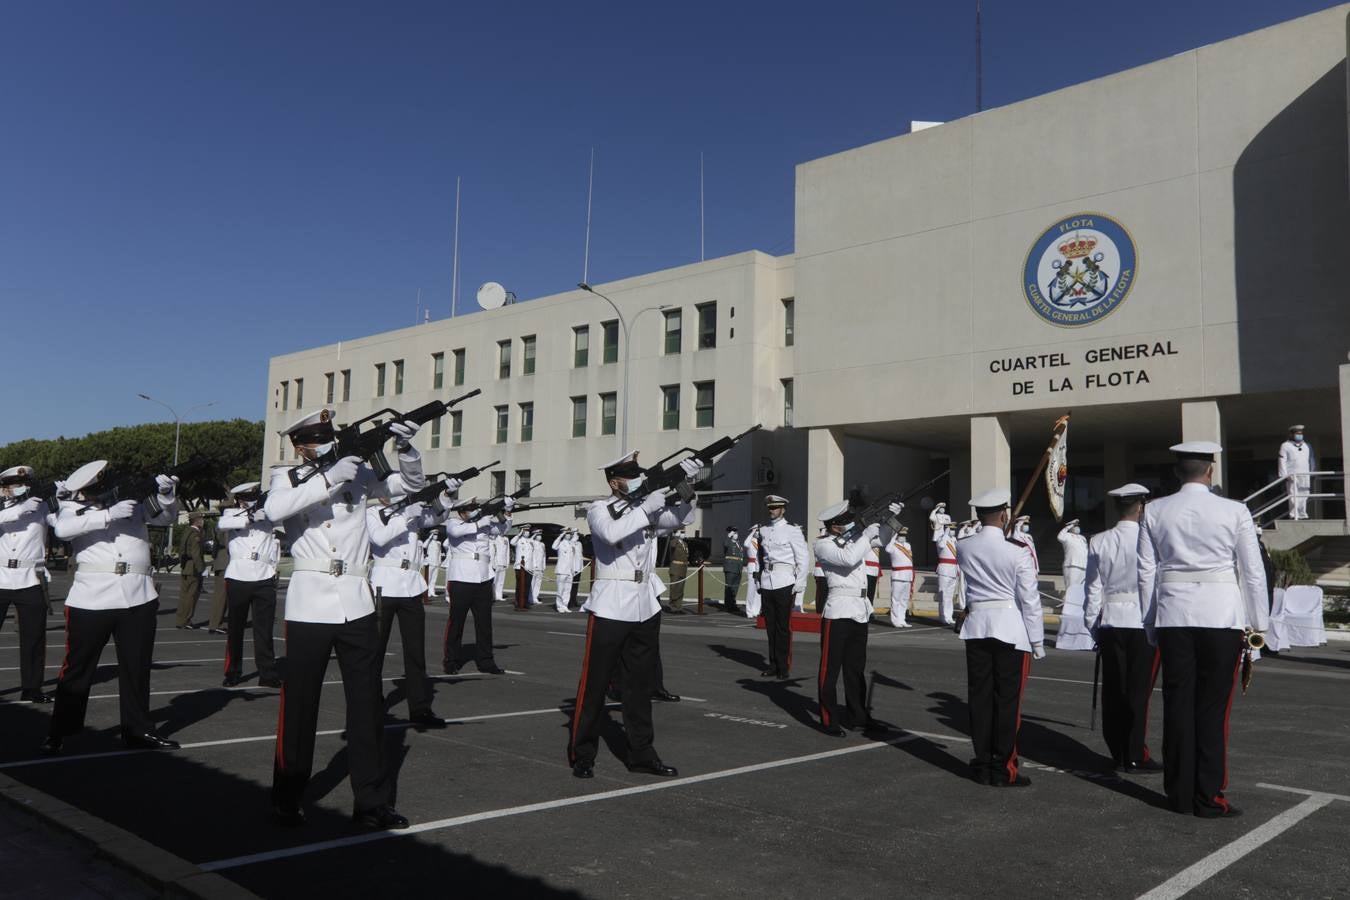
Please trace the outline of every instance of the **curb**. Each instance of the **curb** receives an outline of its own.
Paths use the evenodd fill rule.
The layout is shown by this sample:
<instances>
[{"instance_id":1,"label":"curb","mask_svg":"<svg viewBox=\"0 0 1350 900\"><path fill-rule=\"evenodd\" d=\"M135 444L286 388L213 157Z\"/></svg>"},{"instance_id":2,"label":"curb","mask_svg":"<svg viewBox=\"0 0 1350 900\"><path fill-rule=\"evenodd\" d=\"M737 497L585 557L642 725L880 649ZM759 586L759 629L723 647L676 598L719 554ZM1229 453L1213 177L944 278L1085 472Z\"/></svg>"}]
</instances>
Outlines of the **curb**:
<instances>
[{"instance_id":1,"label":"curb","mask_svg":"<svg viewBox=\"0 0 1350 900\"><path fill-rule=\"evenodd\" d=\"M218 874L204 872L196 866L135 835L8 776L0 775L0 801L36 818L57 829L93 846L98 855L135 876L168 898L194 898L198 900L261 900L256 895Z\"/></svg>"}]
</instances>

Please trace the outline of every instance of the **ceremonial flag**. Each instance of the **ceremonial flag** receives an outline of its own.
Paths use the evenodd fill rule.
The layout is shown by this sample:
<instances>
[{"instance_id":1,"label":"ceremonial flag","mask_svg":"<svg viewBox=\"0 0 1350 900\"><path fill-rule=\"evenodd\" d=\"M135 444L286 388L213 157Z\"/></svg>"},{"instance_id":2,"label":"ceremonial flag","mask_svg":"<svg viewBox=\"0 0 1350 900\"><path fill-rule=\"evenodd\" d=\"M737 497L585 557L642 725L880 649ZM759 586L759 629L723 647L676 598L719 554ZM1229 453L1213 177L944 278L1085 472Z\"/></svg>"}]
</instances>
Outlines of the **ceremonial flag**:
<instances>
[{"instance_id":1,"label":"ceremonial flag","mask_svg":"<svg viewBox=\"0 0 1350 900\"><path fill-rule=\"evenodd\" d=\"M1050 508L1056 521L1060 521L1063 517L1065 488L1067 480L1067 438L1068 418L1067 414L1055 422L1055 434L1048 452L1048 461L1045 467L1045 480Z\"/></svg>"}]
</instances>

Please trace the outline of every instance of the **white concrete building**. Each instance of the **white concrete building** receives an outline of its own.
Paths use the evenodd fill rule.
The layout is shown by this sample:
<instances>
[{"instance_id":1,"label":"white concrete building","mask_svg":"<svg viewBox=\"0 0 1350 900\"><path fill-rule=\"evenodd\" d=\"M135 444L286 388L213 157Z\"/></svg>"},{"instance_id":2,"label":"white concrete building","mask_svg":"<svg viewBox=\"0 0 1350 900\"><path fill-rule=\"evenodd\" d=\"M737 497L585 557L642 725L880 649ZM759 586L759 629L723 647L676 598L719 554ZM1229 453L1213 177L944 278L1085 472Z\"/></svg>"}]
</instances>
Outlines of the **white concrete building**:
<instances>
[{"instance_id":1,"label":"white concrete building","mask_svg":"<svg viewBox=\"0 0 1350 900\"><path fill-rule=\"evenodd\" d=\"M756 495L708 509L701 524L707 534L757 514L770 471L799 521L848 493L903 488L950 467L951 479L931 494L961 512L973 489L1023 485L1045 446L1054 417L1071 411L1069 511L1093 530L1108 523L1103 490L1128 480L1171 489L1169 443L1207 437L1225 442L1222 481L1239 498L1274 478L1276 451L1289 424L1304 423L1322 469L1343 470L1343 448L1350 437L1350 314L1341 266L1350 233L1346 50L1348 6L1339 7L1067 89L800 165L796 181L796 253L790 258L747 253L602 285L633 324L630 442L647 460L759 422L767 429L731 455L718 489L751 489ZM479 386L485 394L463 404L460 424L423 432L429 468L449 470L502 457L509 486L526 470L544 495L577 495L602 487L596 466L618 454L623 409L620 342L604 337L613 313L603 299L575 291L272 359L269 374L267 461L282 459L274 430L305 406L333 400L340 420ZM1030 504L1042 546L1053 554L1043 492ZM1344 503L1322 506L1336 533L1344 531ZM589 329L589 357L578 365L578 329ZM678 314L678 340L667 344L667 314ZM443 354L443 389L434 389L437 354ZM456 387L456 352L463 349L463 387ZM926 513L914 502L911 527L921 527Z\"/></svg>"}]
</instances>

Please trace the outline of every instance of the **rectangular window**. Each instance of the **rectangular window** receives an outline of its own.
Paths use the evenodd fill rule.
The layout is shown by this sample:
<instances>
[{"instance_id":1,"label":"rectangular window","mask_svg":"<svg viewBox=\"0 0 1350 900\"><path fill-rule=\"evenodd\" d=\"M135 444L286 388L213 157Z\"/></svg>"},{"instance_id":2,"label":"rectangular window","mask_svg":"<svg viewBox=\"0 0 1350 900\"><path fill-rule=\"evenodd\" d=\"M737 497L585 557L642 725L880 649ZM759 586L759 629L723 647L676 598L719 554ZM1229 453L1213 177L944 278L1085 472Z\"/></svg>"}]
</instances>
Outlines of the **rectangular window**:
<instances>
[{"instance_id":1,"label":"rectangular window","mask_svg":"<svg viewBox=\"0 0 1350 900\"><path fill-rule=\"evenodd\" d=\"M498 341L499 351L498 379L505 379L510 377L511 369L511 340L508 339L503 341Z\"/></svg>"},{"instance_id":2,"label":"rectangular window","mask_svg":"<svg viewBox=\"0 0 1350 900\"><path fill-rule=\"evenodd\" d=\"M669 355L680 354L682 347L682 313L679 309L664 311L664 354Z\"/></svg>"},{"instance_id":3,"label":"rectangular window","mask_svg":"<svg viewBox=\"0 0 1350 900\"><path fill-rule=\"evenodd\" d=\"M661 387L662 397L662 430L678 430L680 423L680 385L667 385Z\"/></svg>"},{"instance_id":4,"label":"rectangular window","mask_svg":"<svg viewBox=\"0 0 1350 900\"><path fill-rule=\"evenodd\" d=\"M534 335L522 337L522 375L534 375L536 367L536 337Z\"/></svg>"},{"instance_id":5,"label":"rectangular window","mask_svg":"<svg viewBox=\"0 0 1350 900\"><path fill-rule=\"evenodd\" d=\"M506 494L506 472L502 470L493 470L491 474L492 494L494 497Z\"/></svg>"},{"instance_id":6,"label":"rectangular window","mask_svg":"<svg viewBox=\"0 0 1350 900\"><path fill-rule=\"evenodd\" d=\"M431 421L430 442L430 449L439 449L441 445L442 417L437 417Z\"/></svg>"},{"instance_id":7,"label":"rectangular window","mask_svg":"<svg viewBox=\"0 0 1350 900\"><path fill-rule=\"evenodd\" d=\"M589 326L578 326L574 329L574 367L579 368L588 366L589 336Z\"/></svg>"},{"instance_id":8,"label":"rectangular window","mask_svg":"<svg viewBox=\"0 0 1350 900\"><path fill-rule=\"evenodd\" d=\"M795 328L795 299L790 297L782 300L784 312L784 346L789 347L794 346L795 338L794 332Z\"/></svg>"},{"instance_id":9,"label":"rectangular window","mask_svg":"<svg viewBox=\"0 0 1350 900\"><path fill-rule=\"evenodd\" d=\"M520 403L520 442L528 442L532 441L533 431L534 403Z\"/></svg>"},{"instance_id":10,"label":"rectangular window","mask_svg":"<svg viewBox=\"0 0 1350 900\"><path fill-rule=\"evenodd\" d=\"M335 373L330 372L325 374L325 403L330 404L334 403L335 397Z\"/></svg>"},{"instance_id":11,"label":"rectangular window","mask_svg":"<svg viewBox=\"0 0 1350 900\"><path fill-rule=\"evenodd\" d=\"M385 364L375 364L375 397L383 397L385 393L385 380L386 368Z\"/></svg>"},{"instance_id":12,"label":"rectangular window","mask_svg":"<svg viewBox=\"0 0 1350 900\"><path fill-rule=\"evenodd\" d=\"M698 327L698 349L704 349L716 348L716 324L717 318L715 302L697 305Z\"/></svg>"},{"instance_id":13,"label":"rectangular window","mask_svg":"<svg viewBox=\"0 0 1350 900\"><path fill-rule=\"evenodd\" d=\"M282 381L280 384L280 407L283 412L289 409L289 381Z\"/></svg>"},{"instance_id":14,"label":"rectangular window","mask_svg":"<svg viewBox=\"0 0 1350 900\"><path fill-rule=\"evenodd\" d=\"M295 379L296 397L296 401L295 405L297 410L303 409L303 389L304 383L302 378Z\"/></svg>"},{"instance_id":15,"label":"rectangular window","mask_svg":"<svg viewBox=\"0 0 1350 900\"><path fill-rule=\"evenodd\" d=\"M783 423L785 427L793 427L793 418L794 386L793 379L784 379L781 381L783 389Z\"/></svg>"},{"instance_id":16,"label":"rectangular window","mask_svg":"<svg viewBox=\"0 0 1350 900\"><path fill-rule=\"evenodd\" d=\"M601 405L601 435L614 435L616 431L617 405L615 393L601 393L600 397Z\"/></svg>"},{"instance_id":17,"label":"rectangular window","mask_svg":"<svg viewBox=\"0 0 1350 900\"><path fill-rule=\"evenodd\" d=\"M351 370L342 370L341 374L342 378L342 402L350 402L351 386Z\"/></svg>"},{"instance_id":18,"label":"rectangular window","mask_svg":"<svg viewBox=\"0 0 1350 900\"><path fill-rule=\"evenodd\" d=\"M503 405L495 407L495 442L498 444L503 444L507 442L509 429L509 410L508 406Z\"/></svg>"},{"instance_id":19,"label":"rectangular window","mask_svg":"<svg viewBox=\"0 0 1350 900\"><path fill-rule=\"evenodd\" d=\"M466 362L465 350L461 348L453 351L454 363L454 386L461 386L464 384L465 374L465 360Z\"/></svg>"},{"instance_id":20,"label":"rectangular window","mask_svg":"<svg viewBox=\"0 0 1350 900\"><path fill-rule=\"evenodd\" d=\"M715 382L699 382L694 385L696 393L695 403L696 427L702 428L714 426Z\"/></svg>"},{"instance_id":21,"label":"rectangular window","mask_svg":"<svg viewBox=\"0 0 1350 900\"><path fill-rule=\"evenodd\" d=\"M444 353L434 353L432 356L432 384L433 390L441 390L444 386Z\"/></svg>"},{"instance_id":22,"label":"rectangular window","mask_svg":"<svg viewBox=\"0 0 1350 900\"><path fill-rule=\"evenodd\" d=\"M611 364L617 362L618 356L618 346L619 324L617 320L611 320L601 323L602 331L602 364Z\"/></svg>"},{"instance_id":23,"label":"rectangular window","mask_svg":"<svg viewBox=\"0 0 1350 900\"><path fill-rule=\"evenodd\" d=\"M524 492L521 496L529 496L529 489L531 485L531 470L527 469L519 469L515 471L515 482L514 493Z\"/></svg>"},{"instance_id":24,"label":"rectangular window","mask_svg":"<svg viewBox=\"0 0 1350 900\"><path fill-rule=\"evenodd\" d=\"M394 368L394 394L399 395L403 393L404 385L404 360L397 360L393 362Z\"/></svg>"},{"instance_id":25,"label":"rectangular window","mask_svg":"<svg viewBox=\"0 0 1350 900\"><path fill-rule=\"evenodd\" d=\"M572 437L585 437L587 421L587 398L583 396L571 397L572 411Z\"/></svg>"},{"instance_id":26,"label":"rectangular window","mask_svg":"<svg viewBox=\"0 0 1350 900\"><path fill-rule=\"evenodd\" d=\"M460 447L462 443L462 425L463 415L461 411L453 411L450 413L451 421L451 428L450 447Z\"/></svg>"}]
</instances>

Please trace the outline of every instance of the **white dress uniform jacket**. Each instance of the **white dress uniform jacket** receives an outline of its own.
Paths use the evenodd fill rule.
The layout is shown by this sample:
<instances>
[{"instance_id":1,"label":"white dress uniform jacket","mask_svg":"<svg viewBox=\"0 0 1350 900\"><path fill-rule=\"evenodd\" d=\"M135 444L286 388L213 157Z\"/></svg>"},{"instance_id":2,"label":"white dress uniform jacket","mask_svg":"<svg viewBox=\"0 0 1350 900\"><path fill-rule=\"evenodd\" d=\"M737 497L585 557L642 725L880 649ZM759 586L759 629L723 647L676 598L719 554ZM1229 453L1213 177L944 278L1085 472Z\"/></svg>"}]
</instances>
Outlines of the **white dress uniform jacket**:
<instances>
[{"instance_id":1,"label":"white dress uniform jacket","mask_svg":"<svg viewBox=\"0 0 1350 900\"><path fill-rule=\"evenodd\" d=\"M30 497L0 511L0 589L15 590L38 586L40 573L45 570L46 541L49 518L46 503L39 499Z\"/></svg>"},{"instance_id":2,"label":"white dress uniform jacket","mask_svg":"<svg viewBox=\"0 0 1350 900\"><path fill-rule=\"evenodd\" d=\"M759 527L759 542L763 568L759 578L760 590L775 590L791 586L795 595L804 592L811 564L804 536L800 528L791 524L783 517Z\"/></svg>"},{"instance_id":3,"label":"white dress uniform jacket","mask_svg":"<svg viewBox=\"0 0 1350 900\"><path fill-rule=\"evenodd\" d=\"M295 566L285 598L286 621L338 624L374 614L373 596L367 581L370 546L366 515L367 497L401 495L421 489L425 484L420 454L414 449L398 453L400 471L382 481L368 464L359 465L355 479L330 487L319 474L296 487L291 486L288 467L274 469L264 510L269 519L283 524Z\"/></svg>"},{"instance_id":4,"label":"white dress uniform jacket","mask_svg":"<svg viewBox=\"0 0 1350 900\"><path fill-rule=\"evenodd\" d=\"M423 573L424 562L423 543L417 536L422 529L434 527L440 523L442 517L435 510L421 504L414 504L394 514L386 524L380 516L381 506L372 506L366 510L367 526L371 544L372 562L370 572L370 587L385 597L402 598L417 597L429 589Z\"/></svg>"},{"instance_id":5,"label":"white dress uniform jacket","mask_svg":"<svg viewBox=\"0 0 1350 900\"><path fill-rule=\"evenodd\" d=\"M1281 477L1292 474L1303 474L1311 471L1311 453L1310 446L1306 441L1299 443L1287 439L1280 447L1278 459L1278 473Z\"/></svg>"},{"instance_id":6,"label":"white dress uniform jacket","mask_svg":"<svg viewBox=\"0 0 1350 900\"><path fill-rule=\"evenodd\" d=\"M1093 536L1089 542L1085 591L1084 622L1088 629L1099 627L1142 629L1143 605L1140 601L1137 552L1139 525L1134 521L1122 520L1109 530Z\"/></svg>"},{"instance_id":7,"label":"white dress uniform jacket","mask_svg":"<svg viewBox=\"0 0 1350 900\"><path fill-rule=\"evenodd\" d=\"M441 540L437 534L433 532L423 543L423 550L425 565L430 568L435 569L440 567L442 560L442 544Z\"/></svg>"},{"instance_id":8,"label":"white dress uniform jacket","mask_svg":"<svg viewBox=\"0 0 1350 900\"><path fill-rule=\"evenodd\" d=\"M564 579L569 578L576 570L574 566L572 546L569 535L561 532L551 545L556 557L555 568L555 576L561 590Z\"/></svg>"},{"instance_id":9,"label":"white dress uniform jacket","mask_svg":"<svg viewBox=\"0 0 1350 900\"><path fill-rule=\"evenodd\" d=\"M1175 494L1151 502L1146 506L1138 537L1138 591L1144 606L1143 622L1146 629L1158 627L1195 627L1267 630L1268 624L1266 581L1252 519L1245 504L1213 495L1204 484L1187 483Z\"/></svg>"},{"instance_id":10,"label":"white dress uniform jacket","mask_svg":"<svg viewBox=\"0 0 1350 900\"><path fill-rule=\"evenodd\" d=\"M958 563L965 583L967 615L959 636L964 640L992 638L1014 646L1019 650L1030 652L1044 641L1042 608L1038 592L1036 569L1030 552L1025 546L1007 539L1000 528L987 525L957 544Z\"/></svg>"},{"instance_id":11,"label":"white dress uniform jacket","mask_svg":"<svg viewBox=\"0 0 1350 900\"><path fill-rule=\"evenodd\" d=\"M879 529L874 525L868 527L859 537L840 546L832 535L818 539L813 546L815 558L823 570L827 581L828 594L821 616L827 619L850 619L864 624L871 620L872 606L866 595L867 586L865 561L871 548L870 544Z\"/></svg>"},{"instance_id":12,"label":"white dress uniform jacket","mask_svg":"<svg viewBox=\"0 0 1350 900\"><path fill-rule=\"evenodd\" d=\"M1088 555L1088 541L1080 533L1076 533L1069 529L1073 526L1067 526L1058 532L1058 539L1063 548L1063 572L1066 588L1083 582L1085 578Z\"/></svg>"},{"instance_id":13,"label":"white dress uniform jacket","mask_svg":"<svg viewBox=\"0 0 1350 900\"><path fill-rule=\"evenodd\" d=\"M264 581L276 576L280 553L280 547L274 532L276 525L260 510L251 514L246 510L237 507L223 510L216 526L217 533L229 534L228 541L229 561L224 574L227 579L243 581Z\"/></svg>"},{"instance_id":14,"label":"white dress uniform jacket","mask_svg":"<svg viewBox=\"0 0 1350 900\"><path fill-rule=\"evenodd\" d=\"M152 578L148 525L167 526L176 521L178 505L176 498L164 504L160 514L147 518L144 503L138 503L132 517L112 521L107 510L91 509L79 516L83 504L73 501L62 501L53 531L59 539L71 542L76 566L74 580L64 604L72 608L105 610L129 608L153 601L158 597ZM125 574L115 574L118 567L125 568Z\"/></svg>"},{"instance_id":15,"label":"white dress uniform jacket","mask_svg":"<svg viewBox=\"0 0 1350 900\"><path fill-rule=\"evenodd\" d=\"M499 537L505 541L505 533L511 526L511 519L509 515L501 517L483 516L476 520L464 521L453 513L446 521L447 541L447 551L444 563L447 581L457 581L467 583L479 583L489 581L493 576L491 559L494 545Z\"/></svg>"},{"instance_id":16,"label":"white dress uniform jacket","mask_svg":"<svg viewBox=\"0 0 1350 900\"><path fill-rule=\"evenodd\" d=\"M594 501L588 506L587 516L596 568L588 599L582 608L600 617L621 621L644 622L661 611L660 596L666 586L655 573L657 537L692 523L694 512L692 505L683 503L665 507L652 518L639 506L630 507L618 520L611 515L607 498Z\"/></svg>"}]
</instances>

